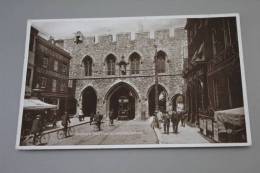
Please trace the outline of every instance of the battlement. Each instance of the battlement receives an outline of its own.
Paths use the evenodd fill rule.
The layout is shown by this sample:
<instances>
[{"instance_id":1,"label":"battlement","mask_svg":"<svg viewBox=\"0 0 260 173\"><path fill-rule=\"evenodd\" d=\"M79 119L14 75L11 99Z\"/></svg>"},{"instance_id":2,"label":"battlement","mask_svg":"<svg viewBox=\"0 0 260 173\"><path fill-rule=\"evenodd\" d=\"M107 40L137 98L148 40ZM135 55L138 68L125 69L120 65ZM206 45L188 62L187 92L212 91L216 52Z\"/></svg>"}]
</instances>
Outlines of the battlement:
<instances>
[{"instance_id":1,"label":"battlement","mask_svg":"<svg viewBox=\"0 0 260 173\"><path fill-rule=\"evenodd\" d=\"M174 37L177 39L185 39L187 37L187 33L185 29L183 28L176 28L174 31Z\"/></svg>"},{"instance_id":2,"label":"battlement","mask_svg":"<svg viewBox=\"0 0 260 173\"><path fill-rule=\"evenodd\" d=\"M95 44L95 36L88 36L90 37L86 37L84 41L87 43L85 44Z\"/></svg>"},{"instance_id":3,"label":"battlement","mask_svg":"<svg viewBox=\"0 0 260 173\"><path fill-rule=\"evenodd\" d=\"M113 35L107 35L91 36L85 37L84 40L85 44L89 45L92 44L97 44L101 43L104 44L108 44L113 42L117 43L118 42L119 44L124 42L124 43L128 42L132 40L137 42L147 40L161 40L159 41L173 39L179 40L180 39L184 39L187 37L186 34L186 30L183 28L177 28L175 29L170 31L169 29L155 30L157 31L147 32L132 33L130 32L120 33ZM97 37L98 39L95 38ZM174 32L174 36L173 34Z\"/></svg>"},{"instance_id":4,"label":"battlement","mask_svg":"<svg viewBox=\"0 0 260 173\"><path fill-rule=\"evenodd\" d=\"M135 33L135 40L137 41L142 40L146 40L150 39L150 32L143 32L139 33Z\"/></svg>"},{"instance_id":5,"label":"battlement","mask_svg":"<svg viewBox=\"0 0 260 173\"><path fill-rule=\"evenodd\" d=\"M111 35L100 35L102 36L98 36L98 42L103 43L111 43L113 40L113 36Z\"/></svg>"},{"instance_id":6,"label":"battlement","mask_svg":"<svg viewBox=\"0 0 260 173\"><path fill-rule=\"evenodd\" d=\"M170 30L168 29L163 29L165 30L161 30L155 31L154 36L155 40L163 40L171 38L170 37Z\"/></svg>"},{"instance_id":7,"label":"battlement","mask_svg":"<svg viewBox=\"0 0 260 173\"><path fill-rule=\"evenodd\" d=\"M116 34L116 41L119 42L126 41L130 41L131 39L131 33L129 32L127 33L122 33Z\"/></svg>"}]
</instances>

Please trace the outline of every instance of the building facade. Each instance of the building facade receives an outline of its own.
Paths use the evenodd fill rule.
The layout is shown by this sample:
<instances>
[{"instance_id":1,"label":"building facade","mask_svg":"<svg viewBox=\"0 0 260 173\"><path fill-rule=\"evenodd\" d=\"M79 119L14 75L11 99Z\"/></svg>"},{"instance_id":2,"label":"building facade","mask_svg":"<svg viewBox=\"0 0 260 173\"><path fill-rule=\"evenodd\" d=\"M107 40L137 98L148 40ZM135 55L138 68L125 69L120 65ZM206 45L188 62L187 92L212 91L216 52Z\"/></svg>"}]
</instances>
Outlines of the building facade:
<instances>
[{"instance_id":1,"label":"building facade","mask_svg":"<svg viewBox=\"0 0 260 173\"><path fill-rule=\"evenodd\" d=\"M28 59L27 67L26 78L25 93L25 97L31 97L32 93L33 75L34 75L35 57L36 47L36 43L38 32L39 31L32 27L31 28L29 44Z\"/></svg>"},{"instance_id":2,"label":"building facade","mask_svg":"<svg viewBox=\"0 0 260 173\"><path fill-rule=\"evenodd\" d=\"M189 120L194 123L198 121L200 115L207 115L208 117L210 111L226 110L243 106L243 101L239 55L236 17L225 17L225 18L191 19L187 20L186 28L188 37L188 60L184 69L184 76L187 84L185 88L186 92L186 107L188 112Z\"/></svg>"},{"instance_id":3,"label":"building facade","mask_svg":"<svg viewBox=\"0 0 260 173\"><path fill-rule=\"evenodd\" d=\"M150 32L145 32L135 33L135 38L132 38L132 33L121 33L114 36L110 35L103 35L98 37L98 40L93 37L83 37L79 39L79 35L74 39L65 39L63 45L65 50L69 51L72 57L70 65L70 80L73 81L71 85L75 91L75 99L77 100L78 110L82 109L83 113L88 116L92 113L100 112L101 114L106 115L111 111L118 116L125 114L127 119L139 119L142 117L147 117L153 113L155 109L155 86L154 88L155 79L154 75L155 71L155 55L157 56L158 62L157 66L159 78L158 92L159 94L159 110L164 111L172 108L172 101L177 94L182 94L184 81L182 76L183 64L183 59L187 51L185 46L186 40L186 32L182 27L174 30L174 36L171 36L169 30L155 31L152 39Z\"/></svg>"},{"instance_id":4,"label":"building facade","mask_svg":"<svg viewBox=\"0 0 260 173\"><path fill-rule=\"evenodd\" d=\"M65 51L56 45L54 39L47 40L37 35L35 53L34 67L33 84L32 82L33 89L32 89L35 96L36 96L42 100L47 103L58 105L57 115L62 115L67 108L67 103L69 95L68 90L68 85L69 69L70 61L71 57L68 52Z\"/></svg>"}]
</instances>

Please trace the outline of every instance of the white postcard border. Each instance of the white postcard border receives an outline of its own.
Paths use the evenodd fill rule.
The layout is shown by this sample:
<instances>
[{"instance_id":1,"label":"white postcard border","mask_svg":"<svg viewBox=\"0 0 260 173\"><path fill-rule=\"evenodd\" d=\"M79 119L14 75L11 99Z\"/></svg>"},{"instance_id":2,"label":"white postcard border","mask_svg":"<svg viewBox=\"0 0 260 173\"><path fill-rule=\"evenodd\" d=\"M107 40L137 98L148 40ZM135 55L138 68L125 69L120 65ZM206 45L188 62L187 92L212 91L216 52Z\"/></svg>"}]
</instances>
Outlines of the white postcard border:
<instances>
[{"instance_id":1,"label":"white postcard border","mask_svg":"<svg viewBox=\"0 0 260 173\"><path fill-rule=\"evenodd\" d=\"M65 19L30 19L27 21L27 25L25 45L25 49L23 69L22 84L21 88L20 103L17 129L16 142L15 148L18 150L39 150L70 149L110 149L145 148L169 148L206 147L233 147L252 146L252 140L250 124L249 116L248 103L248 99L247 95L245 74L244 63L244 59L242 45L241 32L240 17L238 13L227 13L225 14L211 14L189 15L181 15L161 16L157 16L123 17L96 18L79 18L75 19L71 18ZM126 144L118 145L70 145L48 146L20 146L20 140L21 130L23 111L23 104L25 92L25 87L27 66L28 60L29 47L30 29L33 23L33 22L56 21L76 21L78 20L82 21L95 20L113 19L114 20L122 18L127 19L152 18L176 18L174 19L183 18L212 18L214 17L236 17L237 28L237 32L239 48L239 55L240 61L241 75L243 95L246 128L247 138L247 142L243 143L211 143L189 144L136 144L124 145Z\"/></svg>"}]
</instances>

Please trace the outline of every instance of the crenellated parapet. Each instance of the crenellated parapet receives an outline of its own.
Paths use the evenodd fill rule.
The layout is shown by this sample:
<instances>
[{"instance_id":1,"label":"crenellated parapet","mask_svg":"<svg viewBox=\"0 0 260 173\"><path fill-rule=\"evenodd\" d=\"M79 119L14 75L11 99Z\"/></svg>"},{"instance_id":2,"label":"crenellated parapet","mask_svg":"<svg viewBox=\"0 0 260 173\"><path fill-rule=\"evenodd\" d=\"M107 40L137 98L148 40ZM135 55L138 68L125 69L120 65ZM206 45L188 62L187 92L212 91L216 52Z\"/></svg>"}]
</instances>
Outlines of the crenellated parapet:
<instances>
[{"instance_id":1,"label":"crenellated parapet","mask_svg":"<svg viewBox=\"0 0 260 173\"><path fill-rule=\"evenodd\" d=\"M92 36L88 36L83 38L83 45L88 45L109 44L113 42L115 44L119 44L133 42L151 42L155 41L155 43L159 41L172 41L177 40L181 38L183 38L186 33L186 31L182 28L177 28L174 30L174 34L171 34L169 29L165 29L148 32L142 32L132 33L130 32L120 33L113 35L104 35Z\"/></svg>"}]
</instances>

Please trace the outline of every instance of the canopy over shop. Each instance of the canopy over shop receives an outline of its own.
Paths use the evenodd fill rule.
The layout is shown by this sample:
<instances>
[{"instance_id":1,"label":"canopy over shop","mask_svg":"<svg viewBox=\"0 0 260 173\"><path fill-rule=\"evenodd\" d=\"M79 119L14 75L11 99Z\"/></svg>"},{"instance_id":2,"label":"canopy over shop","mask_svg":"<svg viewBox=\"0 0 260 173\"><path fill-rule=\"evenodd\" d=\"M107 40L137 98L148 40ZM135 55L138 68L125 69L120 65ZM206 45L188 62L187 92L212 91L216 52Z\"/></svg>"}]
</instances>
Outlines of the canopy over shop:
<instances>
[{"instance_id":1,"label":"canopy over shop","mask_svg":"<svg viewBox=\"0 0 260 173\"><path fill-rule=\"evenodd\" d=\"M24 110L42 110L53 109L57 109L57 105L49 104L42 101L38 99L24 99Z\"/></svg>"}]
</instances>

